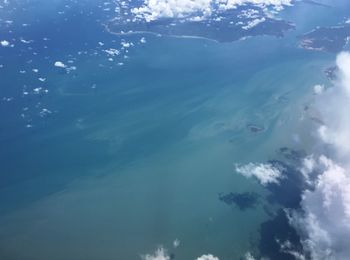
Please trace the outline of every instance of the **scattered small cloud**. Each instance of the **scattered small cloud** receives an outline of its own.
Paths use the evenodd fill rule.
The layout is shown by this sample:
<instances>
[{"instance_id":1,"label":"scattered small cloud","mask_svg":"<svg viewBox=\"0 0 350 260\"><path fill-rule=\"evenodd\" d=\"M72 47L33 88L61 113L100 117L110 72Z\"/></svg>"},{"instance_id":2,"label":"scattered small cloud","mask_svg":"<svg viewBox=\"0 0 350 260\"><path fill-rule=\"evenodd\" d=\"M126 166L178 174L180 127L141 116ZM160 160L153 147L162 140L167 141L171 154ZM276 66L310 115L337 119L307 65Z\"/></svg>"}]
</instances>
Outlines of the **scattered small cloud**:
<instances>
[{"instance_id":1,"label":"scattered small cloud","mask_svg":"<svg viewBox=\"0 0 350 260\"><path fill-rule=\"evenodd\" d=\"M254 177L264 186L265 186L272 183L279 184L280 179L284 178L284 177L281 172L281 170L268 163L264 164L262 163L258 164L251 163L241 166L236 164L235 168L236 172L248 178L253 177Z\"/></svg>"},{"instance_id":2,"label":"scattered small cloud","mask_svg":"<svg viewBox=\"0 0 350 260\"><path fill-rule=\"evenodd\" d=\"M64 63L60 61L56 61L54 64L55 67L64 68L68 67L64 64Z\"/></svg>"},{"instance_id":3,"label":"scattered small cloud","mask_svg":"<svg viewBox=\"0 0 350 260\"><path fill-rule=\"evenodd\" d=\"M206 254L208 255L203 255L197 258L196 260L219 260L219 258L215 256L214 256L211 254Z\"/></svg>"},{"instance_id":4,"label":"scattered small cloud","mask_svg":"<svg viewBox=\"0 0 350 260\"><path fill-rule=\"evenodd\" d=\"M240 5L251 4L261 6L272 6L275 10L279 10L283 9L283 6L292 4L292 0L230 0L226 1L218 0L199 0L195 1L191 0L172 0L168 1L160 0L145 0L143 4L139 7L134 8L130 11L134 14L136 18L143 19L149 22L161 18L182 18L194 14L200 21L203 17L210 16L216 8L222 10L233 9Z\"/></svg>"},{"instance_id":5,"label":"scattered small cloud","mask_svg":"<svg viewBox=\"0 0 350 260\"><path fill-rule=\"evenodd\" d=\"M255 259L251 253L249 252L247 252L244 257L245 257L245 260L255 260Z\"/></svg>"},{"instance_id":6,"label":"scattered small cloud","mask_svg":"<svg viewBox=\"0 0 350 260\"><path fill-rule=\"evenodd\" d=\"M0 42L1 46L4 47L9 47L10 46L10 42L6 41L8 40L3 40L1 41Z\"/></svg>"},{"instance_id":7,"label":"scattered small cloud","mask_svg":"<svg viewBox=\"0 0 350 260\"><path fill-rule=\"evenodd\" d=\"M180 246L180 240L179 239L175 239L173 242L173 247L176 248Z\"/></svg>"},{"instance_id":8,"label":"scattered small cloud","mask_svg":"<svg viewBox=\"0 0 350 260\"><path fill-rule=\"evenodd\" d=\"M154 253L155 254L150 254L142 255L141 258L143 260L170 260L170 256L168 255L166 251L163 247L158 247Z\"/></svg>"}]
</instances>

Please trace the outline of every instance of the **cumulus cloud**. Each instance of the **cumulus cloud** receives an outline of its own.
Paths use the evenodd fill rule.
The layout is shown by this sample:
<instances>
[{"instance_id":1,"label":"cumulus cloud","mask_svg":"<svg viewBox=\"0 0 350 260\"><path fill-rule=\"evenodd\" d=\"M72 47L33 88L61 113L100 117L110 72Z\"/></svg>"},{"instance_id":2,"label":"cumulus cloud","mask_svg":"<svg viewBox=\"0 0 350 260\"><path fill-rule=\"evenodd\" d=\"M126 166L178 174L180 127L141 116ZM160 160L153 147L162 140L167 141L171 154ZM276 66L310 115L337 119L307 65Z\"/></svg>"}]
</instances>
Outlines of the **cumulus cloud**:
<instances>
[{"instance_id":1,"label":"cumulus cloud","mask_svg":"<svg viewBox=\"0 0 350 260\"><path fill-rule=\"evenodd\" d=\"M307 183L307 184L312 185L311 177L310 176L314 171L317 167L317 163L313 155L310 155L303 159L302 163L302 167L300 168L300 172L303 174L304 178Z\"/></svg>"},{"instance_id":2,"label":"cumulus cloud","mask_svg":"<svg viewBox=\"0 0 350 260\"><path fill-rule=\"evenodd\" d=\"M239 173L248 178L251 177L255 177L261 184L265 186L272 183L278 184L280 180L280 179L285 178L284 177L279 169L268 163L264 164L258 164L250 163L242 166L236 165L236 172Z\"/></svg>"},{"instance_id":3,"label":"cumulus cloud","mask_svg":"<svg viewBox=\"0 0 350 260\"><path fill-rule=\"evenodd\" d=\"M262 23L267 19L263 17L261 18L257 18L250 21L245 25L241 27L243 28L241 29L248 30L260 24L261 23Z\"/></svg>"},{"instance_id":4,"label":"cumulus cloud","mask_svg":"<svg viewBox=\"0 0 350 260\"><path fill-rule=\"evenodd\" d=\"M154 254L149 254L141 256L141 259L144 260L170 260L170 256L167 254L166 250L162 247L161 247L157 249Z\"/></svg>"},{"instance_id":5,"label":"cumulus cloud","mask_svg":"<svg viewBox=\"0 0 350 260\"><path fill-rule=\"evenodd\" d=\"M68 67L64 64L64 63L60 61L56 61L54 64L55 67L64 68Z\"/></svg>"},{"instance_id":6,"label":"cumulus cloud","mask_svg":"<svg viewBox=\"0 0 350 260\"><path fill-rule=\"evenodd\" d=\"M10 45L11 44L7 41L5 40L1 40L3 41L0 41L1 46L4 47L9 47Z\"/></svg>"},{"instance_id":7,"label":"cumulus cloud","mask_svg":"<svg viewBox=\"0 0 350 260\"><path fill-rule=\"evenodd\" d=\"M214 256L211 254L206 254L208 255L203 255L197 258L196 260L219 260L219 258Z\"/></svg>"},{"instance_id":8,"label":"cumulus cloud","mask_svg":"<svg viewBox=\"0 0 350 260\"><path fill-rule=\"evenodd\" d=\"M247 252L244 257L245 257L245 260L255 260L255 259L250 252Z\"/></svg>"},{"instance_id":9,"label":"cumulus cloud","mask_svg":"<svg viewBox=\"0 0 350 260\"><path fill-rule=\"evenodd\" d=\"M161 0L146 0L142 7L132 9L132 12L139 17L143 18L147 21L150 21L165 17L183 17L191 13L198 12L205 14L211 14L211 4L212 0L195 0L197 1L189 0L167 0L169 1Z\"/></svg>"},{"instance_id":10,"label":"cumulus cloud","mask_svg":"<svg viewBox=\"0 0 350 260\"><path fill-rule=\"evenodd\" d=\"M350 250L348 247L348 241L350 241L350 179L349 172L344 168L338 165L330 159L324 156L320 156L318 160L318 164L324 167L324 171L318 177L312 190L305 190L301 205L304 213L295 213L292 218L292 223L304 234L303 243L306 249L311 253L312 259L348 259L350 255Z\"/></svg>"},{"instance_id":11,"label":"cumulus cloud","mask_svg":"<svg viewBox=\"0 0 350 260\"><path fill-rule=\"evenodd\" d=\"M337 65L339 69L340 79L333 88L330 88L317 98L316 106L320 113L324 124L318 129L318 133L322 141L325 143L333 145L339 154L347 157L350 153L350 119L349 115L350 107L350 53L344 52L338 55L337 60Z\"/></svg>"},{"instance_id":12,"label":"cumulus cloud","mask_svg":"<svg viewBox=\"0 0 350 260\"><path fill-rule=\"evenodd\" d=\"M225 6L226 8L230 8L234 7L238 5L251 4L262 6L272 6L276 8L276 9L280 9L285 5L290 5L292 4L292 0L228 0L226 1L220 0L217 2L226 3Z\"/></svg>"},{"instance_id":13,"label":"cumulus cloud","mask_svg":"<svg viewBox=\"0 0 350 260\"><path fill-rule=\"evenodd\" d=\"M318 84L314 86L314 94L318 95L323 93L325 88L324 85L320 85Z\"/></svg>"},{"instance_id":14,"label":"cumulus cloud","mask_svg":"<svg viewBox=\"0 0 350 260\"><path fill-rule=\"evenodd\" d=\"M193 13L198 14L198 13L202 16L207 16L211 14L216 7L222 10L236 8L238 5L251 4L262 6L271 6L279 10L285 5L291 5L292 0L194 0L145 0L144 4L140 7L131 9L136 17L144 19L148 21L156 20L160 18L181 18Z\"/></svg>"},{"instance_id":15,"label":"cumulus cloud","mask_svg":"<svg viewBox=\"0 0 350 260\"><path fill-rule=\"evenodd\" d=\"M341 74L341 81L340 88L344 90L347 94L349 97L350 95L350 53L348 52L341 52L337 57L337 58L336 62Z\"/></svg>"},{"instance_id":16,"label":"cumulus cloud","mask_svg":"<svg viewBox=\"0 0 350 260\"><path fill-rule=\"evenodd\" d=\"M297 228L301 236L304 247L310 254L312 259L330 259L345 260L350 258L350 249L348 245L350 238L350 166L349 162L350 154L350 119L349 115L350 107L350 54L346 52L338 54L337 61L337 65L339 69L339 81L333 87L323 91L322 95L317 96L318 100L316 104L325 124L319 127L318 132L321 143L326 143L334 152L328 157L321 154L317 157L309 157L304 160L304 165L301 172L306 176L316 168L319 173L316 178L312 180L312 188L304 191L301 204L302 211L293 213L290 219L291 223Z\"/></svg>"}]
</instances>

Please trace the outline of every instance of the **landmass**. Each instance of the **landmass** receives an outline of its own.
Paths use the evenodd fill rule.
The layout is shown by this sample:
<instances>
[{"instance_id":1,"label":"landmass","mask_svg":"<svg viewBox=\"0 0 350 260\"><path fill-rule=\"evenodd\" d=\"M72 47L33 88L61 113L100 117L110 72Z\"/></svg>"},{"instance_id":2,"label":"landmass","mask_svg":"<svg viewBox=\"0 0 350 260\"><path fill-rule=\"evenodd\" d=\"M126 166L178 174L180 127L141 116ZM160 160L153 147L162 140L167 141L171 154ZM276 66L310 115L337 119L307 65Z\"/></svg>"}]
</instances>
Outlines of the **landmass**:
<instances>
[{"instance_id":1,"label":"landmass","mask_svg":"<svg viewBox=\"0 0 350 260\"><path fill-rule=\"evenodd\" d=\"M150 33L159 35L183 37L193 37L210 39L219 42L231 42L254 36L265 35L269 35L279 37L283 37L286 31L294 29L295 25L290 22L284 20L271 17L263 10L260 7L252 5L245 5L218 13L206 18L196 16L183 18L164 18L150 21L146 21L141 19L125 19L125 17L117 17L104 24L109 32L120 35L140 33Z\"/></svg>"},{"instance_id":2,"label":"landmass","mask_svg":"<svg viewBox=\"0 0 350 260\"><path fill-rule=\"evenodd\" d=\"M299 37L300 43L300 47L308 50L321 51L336 53L343 50L349 42L350 36L350 24L345 24L345 25L330 27L318 27L310 32L304 34Z\"/></svg>"}]
</instances>

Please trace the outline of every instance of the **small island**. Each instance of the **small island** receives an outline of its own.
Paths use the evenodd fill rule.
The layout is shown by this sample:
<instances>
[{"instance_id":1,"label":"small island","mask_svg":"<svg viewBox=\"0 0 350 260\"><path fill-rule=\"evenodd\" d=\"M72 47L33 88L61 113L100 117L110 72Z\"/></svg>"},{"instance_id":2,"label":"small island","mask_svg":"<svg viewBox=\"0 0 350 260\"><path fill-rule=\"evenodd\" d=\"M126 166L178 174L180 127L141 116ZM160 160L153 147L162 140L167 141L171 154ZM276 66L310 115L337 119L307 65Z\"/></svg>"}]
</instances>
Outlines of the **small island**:
<instances>
[{"instance_id":1,"label":"small island","mask_svg":"<svg viewBox=\"0 0 350 260\"><path fill-rule=\"evenodd\" d=\"M348 43L350 35L350 27L349 23L344 25L331 27L318 27L310 32L299 36L300 43L300 47L308 50L321 51L336 53L343 50Z\"/></svg>"}]
</instances>

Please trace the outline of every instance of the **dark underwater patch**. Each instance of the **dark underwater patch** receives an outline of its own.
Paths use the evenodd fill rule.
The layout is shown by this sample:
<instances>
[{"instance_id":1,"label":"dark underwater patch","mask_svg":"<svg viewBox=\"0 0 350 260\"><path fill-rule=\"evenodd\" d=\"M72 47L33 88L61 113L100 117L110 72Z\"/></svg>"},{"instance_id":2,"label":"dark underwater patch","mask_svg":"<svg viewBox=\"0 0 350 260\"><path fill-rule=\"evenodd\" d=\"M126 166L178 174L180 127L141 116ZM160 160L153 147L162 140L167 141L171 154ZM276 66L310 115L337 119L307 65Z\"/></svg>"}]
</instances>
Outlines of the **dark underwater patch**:
<instances>
[{"instance_id":1,"label":"dark underwater patch","mask_svg":"<svg viewBox=\"0 0 350 260\"><path fill-rule=\"evenodd\" d=\"M300 162L302 159L306 157L306 155L305 151L301 150L294 150L287 147L283 147L278 150L278 151L284 158L288 160L292 160L296 162Z\"/></svg>"},{"instance_id":2,"label":"dark underwater patch","mask_svg":"<svg viewBox=\"0 0 350 260\"><path fill-rule=\"evenodd\" d=\"M258 246L261 256L262 257L267 257L272 260L295 260L295 257L289 253L281 250L281 243L288 241L293 245L293 250L298 252L302 252L302 247L299 236L294 228L290 225L287 217L284 211L281 209L277 213L276 217L271 220L265 222L261 224L260 231L260 240Z\"/></svg>"},{"instance_id":3,"label":"dark underwater patch","mask_svg":"<svg viewBox=\"0 0 350 260\"><path fill-rule=\"evenodd\" d=\"M260 240L251 242L252 250L257 249L258 253L253 254L259 258L266 257L271 260L294 260L297 258L287 250L304 253L300 238L294 227L290 225L284 209L300 209L301 196L305 186L303 176L299 170L302 162L306 155L306 152L302 150L294 150L287 147L283 147L277 150L277 156L281 160L273 159L266 162L270 164L275 168L279 169L283 177L279 181L279 183L270 183L265 188L271 193L266 197L267 203L263 203L263 208L267 214L271 219L261 224L260 231ZM221 193L219 199L229 205L235 205L242 210L255 207L260 201L259 195L249 192L244 193L230 193L223 195ZM275 213L268 205L277 205L281 208ZM286 242L291 248L281 248ZM308 259L310 257L303 255Z\"/></svg>"},{"instance_id":4,"label":"dark underwater patch","mask_svg":"<svg viewBox=\"0 0 350 260\"><path fill-rule=\"evenodd\" d=\"M232 205L236 206L238 208L243 211L247 209L254 208L258 205L260 201L260 197L257 193L253 192L249 192L237 193L230 192L232 193L224 194L219 194L219 200L231 206Z\"/></svg>"},{"instance_id":5,"label":"dark underwater patch","mask_svg":"<svg viewBox=\"0 0 350 260\"><path fill-rule=\"evenodd\" d=\"M274 167L279 169L284 177L280 181L278 184L274 183L268 184L267 189L272 193L266 199L271 203L277 203L284 207L289 208L298 208L300 204L301 200L301 194L304 186L302 176L300 172L295 168L281 161L277 160L270 160L269 163Z\"/></svg>"},{"instance_id":6,"label":"dark underwater patch","mask_svg":"<svg viewBox=\"0 0 350 260\"><path fill-rule=\"evenodd\" d=\"M263 131L266 129L262 126L261 126L254 124L253 124L250 123L246 125L247 129L251 132L254 133L258 133Z\"/></svg>"},{"instance_id":7,"label":"dark underwater patch","mask_svg":"<svg viewBox=\"0 0 350 260\"><path fill-rule=\"evenodd\" d=\"M305 184L303 176L299 170L302 162L306 155L306 152L301 150L295 150L287 147L278 148L278 153L282 158L282 160L269 160L268 163L279 169L284 177L280 180L279 184L271 183L267 187L271 194L267 196L267 201L271 204L278 204L282 207L272 219L261 224L260 233L260 239L258 247L261 257L267 257L272 260L290 260L288 259L294 260L297 258L281 248L281 244L288 242L292 247L293 251L304 253L300 238L293 226L290 225L286 214L282 208L295 209L300 209L300 205L302 198L302 193L305 188ZM310 257L303 255L308 259Z\"/></svg>"},{"instance_id":8,"label":"dark underwater patch","mask_svg":"<svg viewBox=\"0 0 350 260\"><path fill-rule=\"evenodd\" d=\"M337 66L331 66L333 67L329 67L324 70L324 73L328 80L333 81L337 79L337 70L338 70Z\"/></svg>"}]
</instances>

